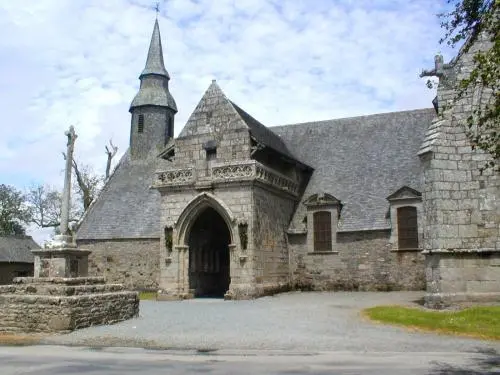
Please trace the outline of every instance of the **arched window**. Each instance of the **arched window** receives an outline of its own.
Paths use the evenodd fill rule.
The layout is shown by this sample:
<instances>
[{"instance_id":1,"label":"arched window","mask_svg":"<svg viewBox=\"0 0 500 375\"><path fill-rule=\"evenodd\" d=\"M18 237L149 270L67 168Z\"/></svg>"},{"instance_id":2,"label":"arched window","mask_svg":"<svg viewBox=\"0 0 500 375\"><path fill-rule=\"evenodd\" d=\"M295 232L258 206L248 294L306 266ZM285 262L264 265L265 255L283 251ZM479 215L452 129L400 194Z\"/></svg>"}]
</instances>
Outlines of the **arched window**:
<instances>
[{"instance_id":1,"label":"arched window","mask_svg":"<svg viewBox=\"0 0 500 375\"><path fill-rule=\"evenodd\" d=\"M405 206L397 209L398 240L398 249L418 249L418 229L417 208L412 206Z\"/></svg>"},{"instance_id":2,"label":"arched window","mask_svg":"<svg viewBox=\"0 0 500 375\"><path fill-rule=\"evenodd\" d=\"M138 133L143 133L144 129L144 116L145 115L141 114L139 115L138 116Z\"/></svg>"},{"instance_id":3,"label":"arched window","mask_svg":"<svg viewBox=\"0 0 500 375\"><path fill-rule=\"evenodd\" d=\"M314 238L314 251L332 251L331 213L327 211L320 211L313 214Z\"/></svg>"}]
</instances>

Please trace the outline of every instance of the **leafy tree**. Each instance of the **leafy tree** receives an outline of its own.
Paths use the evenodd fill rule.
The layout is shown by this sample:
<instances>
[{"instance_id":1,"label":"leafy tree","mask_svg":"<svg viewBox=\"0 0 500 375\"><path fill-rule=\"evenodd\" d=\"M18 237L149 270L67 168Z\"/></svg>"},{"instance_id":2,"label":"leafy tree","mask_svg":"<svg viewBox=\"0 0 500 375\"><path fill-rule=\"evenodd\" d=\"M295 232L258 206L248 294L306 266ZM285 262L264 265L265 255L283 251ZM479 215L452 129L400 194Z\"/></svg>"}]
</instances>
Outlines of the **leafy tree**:
<instances>
[{"instance_id":1,"label":"leafy tree","mask_svg":"<svg viewBox=\"0 0 500 375\"><path fill-rule=\"evenodd\" d=\"M488 163L487 167L493 167L499 170L500 150L500 13L500 0L447 0L455 6L451 12L440 14L441 24L445 31L445 35L440 41L454 47L465 41L462 52L467 53L473 44L480 38L484 36L491 42L491 46L488 50L475 52L473 57L474 65L473 69L468 77L459 81L455 102L472 93L476 92L480 93L478 104L473 106L472 112L466 123L466 133L471 142L472 146L483 150L492 155L493 160ZM483 102L483 93L487 99Z\"/></svg>"},{"instance_id":2,"label":"leafy tree","mask_svg":"<svg viewBox=\"0 0 500 375\"><path fill-rule=\"evenodd\" d=\"M25 225L31 221L31 211L25 204L25 198L22 193L11 186L0 184L0 235L25 235Z\"/></svg>"}]
</instances>

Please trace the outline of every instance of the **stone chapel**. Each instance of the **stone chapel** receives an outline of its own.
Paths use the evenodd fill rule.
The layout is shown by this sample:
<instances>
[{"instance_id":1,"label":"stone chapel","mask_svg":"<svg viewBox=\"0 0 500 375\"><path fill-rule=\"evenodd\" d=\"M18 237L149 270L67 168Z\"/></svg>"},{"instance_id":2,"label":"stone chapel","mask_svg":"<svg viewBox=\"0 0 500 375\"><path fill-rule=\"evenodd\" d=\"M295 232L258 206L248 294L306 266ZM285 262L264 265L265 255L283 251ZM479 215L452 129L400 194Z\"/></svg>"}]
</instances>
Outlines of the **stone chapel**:
<instances>
[{"instance_id":1,"label":"stone chapel","mask_svg":"<svg viewBox=\"0 0 500 375\"><path fill-rule=\"evenodd\" d=\"M169 87L170 76L165 67L159 26L156 20L144 70L140 75L140 89L131 103L130 145L96 201L85 215L77 234L78 245L91 251L90 271L137 289L159 290L159 296L166 299L201 297L251 298L292 289L315 290L427 290L435 295L446 294L455 279L470 278L472 284L452 293L466 294L471 291L490 296L499 290L498 264L500 220L499 175L475 173L476 159L484 160L484 155L476 156L440 104L448 99L449 80L438 91L438 98L432 108L271 127L267 127L227 97L216 82L212 81L177 138L174 134L176 103ZM482 254L468 266L478 271L464 274L457 271L472 255ZM490 270L491 283L481 279L484 269ZM437 254L450 253L450 259Z\"/></svg>"}]
</instances>

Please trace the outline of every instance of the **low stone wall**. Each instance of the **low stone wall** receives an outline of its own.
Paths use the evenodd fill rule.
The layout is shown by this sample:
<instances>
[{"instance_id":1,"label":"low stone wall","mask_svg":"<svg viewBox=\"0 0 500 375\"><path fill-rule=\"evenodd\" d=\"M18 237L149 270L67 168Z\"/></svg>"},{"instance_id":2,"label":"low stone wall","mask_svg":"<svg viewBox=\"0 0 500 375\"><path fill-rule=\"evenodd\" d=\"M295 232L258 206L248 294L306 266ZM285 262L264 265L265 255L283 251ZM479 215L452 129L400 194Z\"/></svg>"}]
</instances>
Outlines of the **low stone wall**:
<instances>
[{"instance_id":1,"label":"low stone wall","mask_svg":"<svg viewBox=\"0 0 500 375\"><path fill-rule=\"evenodd\" d=\"M96 325L111 324L139 316L139 293L125 290L123 286L118 284L105 284L103 277L83 277L79 278L16 278L13 285L0 286L0 331L9 332L65 332Z\"/></svg>"},{"instance_id":2,"label":"low stone wall","mask_svg":"<svg viewBox=\"0 0 500 375\"><path fill-rule=\"evenodd\" d=\"M425 299L425 306L432 308L445 308L457 304L472 302L495 302L500 303L500 251L471 251L467 252L426 252L426 269L427 291Z\"/></svg>"}]
</instances>

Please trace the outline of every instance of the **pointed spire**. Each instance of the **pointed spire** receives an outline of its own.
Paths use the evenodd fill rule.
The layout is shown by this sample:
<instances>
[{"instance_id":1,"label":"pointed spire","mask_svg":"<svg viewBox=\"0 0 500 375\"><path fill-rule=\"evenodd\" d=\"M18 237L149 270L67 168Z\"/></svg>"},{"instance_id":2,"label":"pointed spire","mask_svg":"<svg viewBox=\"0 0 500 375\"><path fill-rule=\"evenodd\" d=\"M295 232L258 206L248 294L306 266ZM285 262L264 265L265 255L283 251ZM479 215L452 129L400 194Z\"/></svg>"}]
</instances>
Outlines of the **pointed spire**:
<instances>
[{"instance_id":1,"label":"pointed spire","mask_svg":"<svg viewBox=\"0 0 500 375\"><path fill-rule=\"evenodd\" d=\"M147 58L146 65L139 78L141 81L140 88L133 100L131 104L130 111L137 107L149 105L168 107L176 113L177 109L175 101L168 89L168 83L170 77L164 65L163 54L158 21L156 19L154 26L153 32Z\"/></svg>"},{"instance_id":2,"label":"pointed spire","mask_svg":"<svg viewBox=\"0 0 500 375\"><path fill-rule=\"evenodd\" d=\"M170 79L170 77L166 69L165 70L163 55L158 19L156 19L150 44L146 63L145 67L140 77L150 74L154 74L166 76L167 79Z\"/></svg>"}]
</instances>

